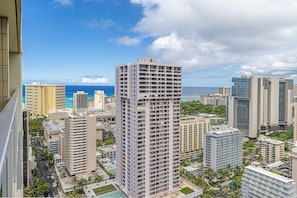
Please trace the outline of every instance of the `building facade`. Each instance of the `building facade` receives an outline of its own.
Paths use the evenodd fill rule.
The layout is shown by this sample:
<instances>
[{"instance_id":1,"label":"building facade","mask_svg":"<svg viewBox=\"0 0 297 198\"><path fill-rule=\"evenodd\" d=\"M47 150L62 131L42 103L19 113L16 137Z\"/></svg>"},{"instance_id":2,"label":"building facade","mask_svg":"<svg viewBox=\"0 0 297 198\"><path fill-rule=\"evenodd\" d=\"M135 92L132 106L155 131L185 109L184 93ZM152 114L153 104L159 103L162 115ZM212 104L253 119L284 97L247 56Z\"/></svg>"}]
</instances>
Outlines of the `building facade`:
<instances>
[{"instance_id":1,"label":"building facade","mask_svg":"<svg viewBox=\"0 0 297 198\"><path fill-rule=\"evenodd\" d=\"M100 153L100 157L103 158L109 158L116 157L116 146L114 145L106 145L108 146L103 146L98 148L98 150Z\"/></svg>"},{"instance_id":2,"label":"building facade","mask_svg":"<svg viewBox=\"0 0 297 198\"><path fill-rule=\"evenodd\" d=\"M230 96L231 92L231 89L228 87L219 87L219 94L226 96Z\"/></svg>"},{"instance_id":3,"label":"building facade","mask_svg":"<svg viewBox=\"0 0 297 198\"><path fill-rule=\"evenodd\" d=\"M0 190L0 197L23 197L23 137L22 114L22 36L21 24L22 20L21 5L21 0L1 0L0 3Z\"/></svg>"},{"instance_id":4,"label":"building facade","mask_svg":"<svg viewBox=\"0 0 297 198\"><path fill-rule=\"evenodd\" d=\"M158 63L157 59L151 58L140 58L136 63L120 65L116 69L116 107L117 111L116 118L116 155L117 159L116 178L117 184L131 197L159 197L168 193L178 190L179 186L179 124L181 89L181 67L176 65L164 64Z\"/></svg>"},{"instance_id":5,"label":"building facade","mask_svg":"<svg viewBox=\"0 0 297 198\"><path fill-rule=\"evenodd\" d=\"M297 147L296 146L292 148L291 149L289 153L288 152L289 158L289 174L290 176L294 181L296 185L296 190L297 188Z\"/></svg>"},{"instance_id":6,"label":"building facade","mask_svg":"<svg viewBox=\"0 0 297 198\"><path fill-rule=\"evenodd\" d=\"M259 150L264 162L264 163L268 164L273 163L279 161L284 158L284 142L276 140L270 139L265 139L259 142Z\"/></svg>"},{"instance_id":7,"label":"building facade","mask_svg":"<svg viewBox=\"0 0 297 198\"><path fill-rule=\"evenodd\" d=\"M61 109L65 108L65 85L54 85L35 83L33 83L29 85L26 85L25 89L26 89L25 93L26 101L26 109L30 112L32 116L41 115L47 115L49 110L54 110Z\"/></svg>"},{"instance_id":8,"label":"building facade","mask_svg":"<svg viewBox=\"0 0 297 198\"><path fill-rule=\"evenodd\" d=\"M103 90L96 90L94 93L94 109L104 109L105 107L105 95Z\"/></svg>"},{"instance_id":9,"label":"building facade","mask_svg":"<svg viewBox=\"0 0 297 198\"><path fill-rule=\"evenodd\" d=\"M293 145L297 146L297 102L295 102L294 105L294 120L293 135Z\"/></svg>"},{"instance_id":10,"label":"building facade","mask_svg":"<svg viewBox=\"0 0 297 198\"><path fill-rule=\"evenodd\" d=\"M230 97L230 88L228 87L219 87L218 92L220 92L216 94L200 95L200 99L199 99L202 104L207 105L211 105L218 106L222 105L226 106L227 104L227 100L229 95Z\"/></svg>"},{"instance_id":11,"label":"building facade","mask_svg":"<svg viewBox=\"0 0 297 198\"><path fill-rule=\"evenodd\" d=\"M184 161L183 160L197 157L202 151L203 149L203 142L204 134L208 132L210 127L210 123L209 119L201 117L195 116L188 116L186 117L181 117L180 120L180 161Z\"/></svg>"},{"instance_id":12,"label":"building facade","mask_svg":"<svg viewBox=\"0 0 297 198\"><path fill-rule=\"evenodd\" d=\"M65 166L70 175L75 175L79 173L91 172L96 170L96 120L94 116L90 116L86 114L69 114L65 119L65 143L64 145L65 149L64 153L65 161Z\"/></svg>"},{"instance_id":13,"label":"building facade","mask_svg":"<svg viewBox=\"0 0 297 198\"><path fill-rule=\"evenodd\" d=\"M44 133L44 140L45 144L47 147L49 152L55 154L59 154L57 155L61 156L61 149L60 141L61 143L60 134L63 134L65 129L64 121L62 120L55 120L53 121L43 121Z\"/></svg>"},{"instance_id":14,"label":"building facade","mask_svg":"<svg viewBox=\"0 0 297 198\"><path fill-rule=\"evenodd\" d=\"M223 105L226 106L227 104L227 96L219 94L209 94L207 95L200 95L200 102L205 105L210 105L219 106Z\"/></svg>"},{"instance_id":15,"label":"building facade","mask_svg":"<svg viewBox=\"0 0 297 198\"><path fill-rule=\"evenodd\" d=\"M263 169L259 163L253 163L253 164L245 168L242 180L242 198L248 198L252 197L259 198L268 198L272 197L285 198L296 198L296 191L295 182L291 179L284 177Z\"/></svg>"},{"instance_id":16,"label":"building facade","mask_svg":"<svg viewBox=\"0 0 297 198\"><path fill-rule=\"evenodd\" d=\"M88 93L86 93L83 91L78 91L75 93L73 93L73 107L74 111L84 111L88 109Z\"/></svg>"},{"instance_id":17,"label":"building facade","mask_svg":"<svg viewBox=\"0 0 297 198\"><path fill-rule=\"evenodd\" d=\"M232 88L232 96L229 97L227 110L228 114L228 122L230 126L240 129L244 135L250 138L257 138L258 134L262 132L287 129L292 127L292 114L293 92L293 80L291 79L253 76L242 76L237 78L232 78L233 85Z\"/></svg>"},{"instance_id":18,"label":"building facade","mask_svg":"<svg viewBox=\"0 0 297 198\"><path fill-rule=\"evenodd\" d=\"M242 133L238 129L232 128L225 128L223 129L215 130L205 134L204 136L203 159L204 166L208 167L216 171L227 167L230 165L231 167L242 166L243 155L242 152Z\"/></svg>"}]
</instances>

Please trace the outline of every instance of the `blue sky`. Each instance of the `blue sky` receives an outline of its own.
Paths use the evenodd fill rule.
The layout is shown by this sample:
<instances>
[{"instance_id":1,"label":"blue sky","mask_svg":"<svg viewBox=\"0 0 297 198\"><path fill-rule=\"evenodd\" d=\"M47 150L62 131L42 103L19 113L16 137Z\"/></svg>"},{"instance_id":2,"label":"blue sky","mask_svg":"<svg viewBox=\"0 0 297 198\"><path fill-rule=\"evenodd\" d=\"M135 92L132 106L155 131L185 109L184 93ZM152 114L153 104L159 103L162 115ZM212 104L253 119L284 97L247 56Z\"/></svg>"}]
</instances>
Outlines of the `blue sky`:
<instances>
[{"instance_id":1,"label":"blue sky","mask_svg":"<svg viewBox=\"0 0 297 198\"><path fill-rule=\"evenodd\" d=\"M23 45L23 82L31 81L52 82L70 84L91 84L114 85L114 67L122 63L135 62L137 58L146 56L157 57L161 62L183 65L183 86L208 86L213 87L231 85L231 77L246 74L251 74L263 76L271 76L286 77L295 79L297 75L297 40L296 36L297 30L297 5L296 1L286 0L280 4L278 0L254 0L246 1L230 0L222 1L210 0L206 1L198 0L73 0L25 0L22 7Z\"/></svg>"}]
</instances>

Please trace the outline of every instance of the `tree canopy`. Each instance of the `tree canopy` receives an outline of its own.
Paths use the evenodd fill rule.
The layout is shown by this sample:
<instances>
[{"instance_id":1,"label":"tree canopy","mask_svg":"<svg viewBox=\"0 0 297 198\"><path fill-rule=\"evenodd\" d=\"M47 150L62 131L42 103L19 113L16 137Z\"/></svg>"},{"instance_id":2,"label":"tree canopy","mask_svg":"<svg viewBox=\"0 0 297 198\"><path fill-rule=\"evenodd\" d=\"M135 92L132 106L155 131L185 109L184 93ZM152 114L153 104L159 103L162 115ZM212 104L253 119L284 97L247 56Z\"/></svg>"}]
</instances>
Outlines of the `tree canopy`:
<instances>
[{"instance_id":1,"label":"tree canopy","mask_svg":"<svg viewBox=\"0 0 297 198\"><path fill-rule=\"evenodd\" d=\"M181 114L187 114L191 115L199 113L203 113L216 114L223 118L226 118L226 106L222 105L218 106L210 105L205 105L201 103L198 101L193 100L191 101L181 102Z\"/></svg>"}]
</instances>

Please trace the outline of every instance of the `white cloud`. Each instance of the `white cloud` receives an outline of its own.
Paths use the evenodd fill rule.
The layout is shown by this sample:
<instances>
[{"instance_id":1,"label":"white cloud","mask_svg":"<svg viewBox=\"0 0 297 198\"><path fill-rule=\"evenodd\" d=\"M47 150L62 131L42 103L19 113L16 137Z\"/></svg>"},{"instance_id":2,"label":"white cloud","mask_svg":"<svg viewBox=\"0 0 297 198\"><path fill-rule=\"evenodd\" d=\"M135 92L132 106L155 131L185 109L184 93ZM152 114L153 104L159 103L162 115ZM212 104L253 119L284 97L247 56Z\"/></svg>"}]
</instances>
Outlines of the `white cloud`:
<instances>
[{"instance_id":1,"label":"white cloud","mask_svg":"<svg viewBox=\"0 0 297 198\"><path fill-rule=\"evenodd\" d=\"M296 78L297 72L297 51L289 51L291 52L280 53L263 56L257 61L242 65L237 73L242 74L251 74L263 76L276 76L281 77Z\"/></svg>"},{"instance_id":2,"label":"white cloud","mask_svg":"<svg viewBox=\"0 0 297 198\"><path fill-rule=\"evenodd\" d=\"M143 6L143 16L134 27L133 31L144 37L154 38L148 49L164 62L175 63L183 65L185 70L192 70L214 68L219 67L231 65L242 65L237 73L250 73L272 75L293 75L297 74L294 56L289 52L296 51L297 41L297 1L291 0L250 0L246 1L230 0L221 1L213 0L202 1L198 0L129 0L133 3ZM229 69L235 71L235 67L229 67Z\"/></svg>"},{"instance_id":3,"label":"white cloud","mask_svg":"<svg viewBox=\"0 0 297 198\"><path fill-rule=\"evenodd\" d=\"M106 29L111 27L115 25L115 24L112 20L108 19L90 19L92 20L82 22L82 24L83 24L90 28L95 28Z\"/></svg>"},{"instance_id":4,"label":"white cloud","mask_svg":"<svg viewBox=\"0 0 297 198\"><path fill-rule=\"evenodd\" d=\"M132 38L127 36L123 36L123 37L118 38L114 41L117 43L123 45L131 46L132 45L136 45L140 43L141 41L141 39L137 38Z\"/></svg>"},{"instance_id":5,"label":"white cloud","mask_svg":"<svg viewBox=\"0 0 297 198\"><path fill-rule=\"evenodd\" d=\"M108 83L108 79L104 77L95 75L87 75L89 76L84 76L82 79L82 83L93 84L104 84Z\"/></svg>"},{"instance_id":6,"label":"white cloud","mask_svg":"<svg viewBox=\"0 0 297 198\"><path fill-rule=\"evenodd\" d=\"M63 6L72 6L73 2L73 0L53 0L54 3L59 4Z\"/></svg>"}]
</instances>

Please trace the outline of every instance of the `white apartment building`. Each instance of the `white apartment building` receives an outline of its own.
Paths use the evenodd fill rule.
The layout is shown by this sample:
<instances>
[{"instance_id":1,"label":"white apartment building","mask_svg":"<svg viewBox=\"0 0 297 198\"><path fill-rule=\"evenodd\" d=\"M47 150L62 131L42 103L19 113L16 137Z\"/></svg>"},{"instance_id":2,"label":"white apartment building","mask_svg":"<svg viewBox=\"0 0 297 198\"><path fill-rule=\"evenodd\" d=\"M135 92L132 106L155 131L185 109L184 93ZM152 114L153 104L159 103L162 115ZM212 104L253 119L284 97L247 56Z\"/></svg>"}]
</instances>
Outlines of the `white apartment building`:
<instances>
[{"instance_id":1,"label":"white apartment building","mask_svg":"<svg viewBox=\"0 0 297 198\"><path fill-rule=\"evenodd\" d=\"M210 128L210 120L207 118L200 117L196 116L187 116L185 117L181 117L180 120L180 161L196 157L202 152L203 148L203 142L204 134L208 132Z\"/></svg>"},{"instance_id":2,"label":"white apartment building","mask_svg":"<svg viewBox=\"0 0 297 198\"><path fill-rule=\"evenodd\" d=\"M255 162L251 165L246 167L243 175L242 182L242 198L251 198L249 197L258 198L270 198L274 197L281 198L296 198L296 191L295 182L291 179L276 174L262 168L260 164Z\"/></svg>"},{"instance_id":3,"label":"white apartment building","mask_svg":"<svg viewBox=\"0 0 297 198\"><path fill-rule=\"evenodd\" d=\"M258 133L262 132L287 129L292 127L292 122L293 88L294 81L291 79L268 77L247 76L243 76L236 78L232 78L233 85L232 88L232 94L228 101L228 121L229 125L242 131L244 135L250 138L257 138Z\"/></svg>"},{"instance_id":4,"label":"white apartment building","mask_svg":"<svg viewBox=\"0 0 297 198\"><path fill-rule=\"evenodd\" d=\"M232 128L223 128L218 130L212 131L204 135L203 160L204 166L211 168L215 171L228 167L229 164L231 167L242 166L242 133L238 129Z\"/></svg>"},{"instance_id":5,"label":"white apartment building","mask_svg":"<svg viewBox=\"0 0 297 198\"><path fill-rule=\"evenodd\" d=\"M90 116L86 114L69 114L65 119L65 145L64 143L65 151L65 165L70 175L74 175L80 173L95 171L96 169L96 120L95 116Z\"/></svg>"},{"instance_id":6,"label":"white apartment building","mask_svg":"<svg viewBox=\"0 0 297 198\"><path fill-rule=\"evenodd\" d=\"M211 105L218 106L222 105L226 106L227 104L227 97L226 95L216 94L210 94L206 95L200 95L200 102L205 105Z\"/></svg>"},{"instance_id":7,"label":"white apartment building","mask_svg":"<svg viewBox=\"0 0 297 198\"><path fill-rule=\"evenodd\" d=\"M141 58L135 63L124 64L116 67L116 107L117 111L116 118L116 156L117 160L116 175L116 183L131 197L159 197L175 191L179 189L179 124L180 110L181 88L181 66L166 64L161 64L154 58Z\"/></svg>"},{"instance_id":8,"label":"white apartment building","mask_svg":"<svg viewBox=\"0 0 297 198\"><path fill-rule=\"evenodd\" d=\"M78 91L75 93L73 93L73 109L76 111L80 111L89 109L88 108L88 93L86 93L83 91Z\"/></svg>"},{"instance_id":9,"label":"white apartment building","mask_svg":"<svg viewBox=\"0 0 297 198\"><path fill-rule=\"evenodd\" d=\"M103 90L95 90L94 95L94 109L104 109L105 107L105 95Z\"/></svg>"}]
</instances>

